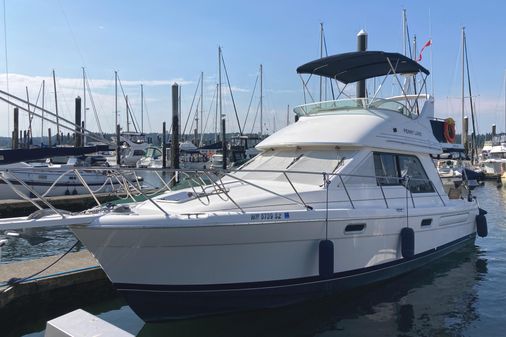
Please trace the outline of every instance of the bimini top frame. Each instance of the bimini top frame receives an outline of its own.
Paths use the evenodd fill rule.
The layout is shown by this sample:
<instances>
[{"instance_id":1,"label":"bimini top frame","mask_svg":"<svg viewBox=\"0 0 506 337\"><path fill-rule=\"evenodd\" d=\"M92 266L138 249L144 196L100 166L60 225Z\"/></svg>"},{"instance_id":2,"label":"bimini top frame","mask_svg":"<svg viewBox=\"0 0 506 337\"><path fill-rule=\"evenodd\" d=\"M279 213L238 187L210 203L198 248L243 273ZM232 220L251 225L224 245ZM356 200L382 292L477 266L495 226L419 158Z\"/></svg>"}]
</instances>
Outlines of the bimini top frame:
<instances>
[{"instance_id":1,"label":"bimini top frame","mask_svg":"<svg viewBox=\"0 0 506 337\"><path fill-rule=\"evenodd\" d=\"M338 96L333 99L338 100L341 95L347 96L344 90L348 84L363 80L384 76L383 80L377 89L370 101L374 102L386 79L389 75L393 75L396 79L402 92L402 96L405 98L409 113L415 115L419 115L418 99L421 93L426 87L426 80L430 72L417 62L401 54L397 53L378 51L363 51L359 52L352 52L334 55L312 61L297 68L297 74L310 74L309 78L305 81L301 78L304 88L304 95L306 92L308 83L312 75L327 77L345 84L342 89L337 85L339 91ZM406 85L409 81L402 81L398 75L416 76L418 74L422 74L423 82L417 93L415 82L415 98L413 103L413 95L409 95Z\"/></svg>"},{"instance_id":2,"label":"bimini top frame","mask_svg":"<svg viewBox=\"0 0 506 337\"><path fill-rule=\"evenodd\" d=\"M353 83L358 81L392 74L394 72L398 74L412 74L421 72L427 75L430 74L428 70L415 61L401 54L379 51L363 51L361 52L352 52L334 55L315 60L305 64L297 68L297 73L302 74L309 74L327 77L337 80L345 84Z\"/></svg>"}]
</instances>

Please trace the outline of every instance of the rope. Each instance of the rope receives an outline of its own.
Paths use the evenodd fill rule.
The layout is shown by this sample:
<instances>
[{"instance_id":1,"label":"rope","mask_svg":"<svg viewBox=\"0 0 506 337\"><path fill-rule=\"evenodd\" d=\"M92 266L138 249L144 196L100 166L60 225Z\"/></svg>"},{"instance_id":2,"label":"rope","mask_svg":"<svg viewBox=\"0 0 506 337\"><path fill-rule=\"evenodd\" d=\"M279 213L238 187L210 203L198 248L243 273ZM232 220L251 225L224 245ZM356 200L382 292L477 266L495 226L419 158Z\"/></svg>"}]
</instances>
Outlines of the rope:
<instances>
[{"instance_id":1,"label":"rope","mask_svg":"<svg viewBox=\"0 0 506 337\"><path fill-rule=\"evenodd\" d=\"M6 282L3 282L0 286L10 285L8 286L11 286L3 290L0 294L4 293L11 289L14 285L20 284L42 273L50 268L60 261L60 260L71 252L80 242L78 239L65 253L53 262L41 270L29 276L22 278L16 278L14 277L10 279Z\"/></svg>"}]
</instances>

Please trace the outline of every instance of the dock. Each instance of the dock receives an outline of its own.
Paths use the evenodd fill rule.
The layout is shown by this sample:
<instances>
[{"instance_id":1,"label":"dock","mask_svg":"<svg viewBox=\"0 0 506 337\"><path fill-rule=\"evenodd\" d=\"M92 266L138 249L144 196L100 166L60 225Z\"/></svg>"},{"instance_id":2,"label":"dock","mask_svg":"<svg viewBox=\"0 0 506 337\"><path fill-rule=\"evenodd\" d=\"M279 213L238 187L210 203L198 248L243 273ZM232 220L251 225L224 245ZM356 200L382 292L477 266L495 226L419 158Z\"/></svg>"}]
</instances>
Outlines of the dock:
<instances>
[{"instance_id":1,"label":"dock","mask_svg":"<svg viewBox=\"0 0 506 337\"><path fill-rule=\"evenodd\" d=\"M72 211L80 211L91 208L97 205L92 195L88 194L83 195L70 195L50 197L44 198L56 208ZM5 218L23 216L27 216L38 209L29 201L21 199L0 200L0 218ZM105 203L114 201L125 195L119 195L116 193L98 193L94 195L101 203ZM47 207L39 199L32 199L43 207Z\"/></svg>"},{"instance_id":2,"label":"dock","mask_svg":"<svg viewBox=\"0 0 506 337\"><path fill-rule=\"evenodd\" d=\"M78 252L68 254L55 264L40 274L34 277L15 285L7 285L6 282L12 278L25 278L42 270L58 259L61 255L5 264L0 264L0 326L5 326L15 327L19 325L28 323L37 316L42 314L48 316L62 314L74 309L75 302L82 305L113 297L116 293L107 277L93 256L86 249Z\"/></svg>"}]
</instances>

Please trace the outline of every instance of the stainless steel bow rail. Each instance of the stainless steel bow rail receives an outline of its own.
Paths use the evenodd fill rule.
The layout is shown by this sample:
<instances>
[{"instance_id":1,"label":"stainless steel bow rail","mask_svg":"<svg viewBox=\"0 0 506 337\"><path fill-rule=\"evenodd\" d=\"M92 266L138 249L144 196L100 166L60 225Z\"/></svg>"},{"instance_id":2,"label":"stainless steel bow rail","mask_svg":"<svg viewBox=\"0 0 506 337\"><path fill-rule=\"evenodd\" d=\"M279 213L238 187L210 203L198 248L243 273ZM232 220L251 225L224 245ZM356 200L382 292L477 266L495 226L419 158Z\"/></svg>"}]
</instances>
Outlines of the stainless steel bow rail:
<instances>
[{"instance_id":1,"label":"stainless steel bow rail","mask_svg":"<svg viewBox=\"0 0 506 337\"><path fill-rule=\"evenodd\" d=\"M441 205L445 206L445 201L439 191L430 180L404 177L374 176L336 173L283 170L257 170L239 169L230 171L220 170L197 170L141 168L135 169L92 167L70 169L61 174L44 194L39 194L29 183L25 182L11 170L0 173L0 178L23 199L31 203L38 209L44 209L38 201L63 218L67 216L52 205L47 198L51 191L64 176L74 175L99 207L103 207L96 195L104 190L106 185L111 185L111 193L116 194L118 198L128 202L148 201L165 215L169 215L163 207L161 202L154 197L172 189L185 187L191 190L189 196L195 198L205 205L209 205L211 201L210 196L216 195L224 201L229 202L242 213L246 213L248 206L240 204L230 193L230 187L237 184L246 185L287 202L275 206L282 206L295 205L307 210L312 210L316 207L321 208L328 208L330 204L346 204L353 209L357 208L361 202L372 202L380 200L384 203L385 208L391 208L395 200L403 199L410 200L411 207L416 208L416 200L437 197ZM336 199L337 193L330 193L330 199L315 201L305 200L302 186L307 188L308 184L293 180L293 175L321 176L321 183L315 183L310 191L314 192L320 190L324 192L332 187L335 191L342 190L345 199ZM286 189L282 192L273 190L272 186L263 185L261 179L248 179L242 176L249 173L279 175L293 193L286 195ZM100 172L107 177L104 183L97 189L92 189L81 172ZM137 178L142 171L153 172L161 187L146 189L146 185ZM393 180L396 186L404 186L406 190L406 196L388 196L384 189L392 184ZM352 197L352 191L360 191L360 188L378 191L378 197ZM411 188L415 183L423 183L430 186L431 191L424 193L416 193L415 197ZM370 184L364 187L350 182L351 178L365 180L369 179ZM19 189L16 185L23 187L34 199Z\"/></svg>"}]
</instances>

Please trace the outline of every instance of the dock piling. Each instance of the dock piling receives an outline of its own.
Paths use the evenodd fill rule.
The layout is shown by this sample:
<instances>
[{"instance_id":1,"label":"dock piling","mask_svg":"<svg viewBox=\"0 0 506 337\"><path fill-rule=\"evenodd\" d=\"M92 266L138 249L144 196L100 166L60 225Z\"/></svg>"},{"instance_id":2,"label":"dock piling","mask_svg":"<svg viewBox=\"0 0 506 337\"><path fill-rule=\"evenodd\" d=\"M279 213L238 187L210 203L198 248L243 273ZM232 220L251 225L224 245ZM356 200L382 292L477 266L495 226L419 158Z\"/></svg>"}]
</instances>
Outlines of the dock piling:
<instances>
[{"instance_id":1,"label":"dock piling","mask_svg":"<svg viewBox=\"0 0 506 337\"><path fill-rule=\"evenodd\" d=\"M19 121L19 112L18 108L14 108L14 127L12 143L12 148L14 149L18 149L19 145Z\"/></svg>"},{"instance_id":2,"label":"dock piling","mask_svg":"<svg viewBox=\"0 0 506 337\"><path fill-rule=\"evenodd\" d=\"M82 138L81 133L81 129L80 127L82 123L81 118L81 99L78 95L75 99L75 134L74 141L75 147L81 147L82 145L82 141L81 143Z\"/></svg>"},{"instance_id":3,"label":"dock piling","mask_svg":"<svg viewBox=\"0 0 506 337\"><path fill-rule=\"evenodd\" d=\"M162 167L165 168L166 168L166 151L167 147L166 140L166 122L163 122L162 133Z\"/></svg>"},{"instance_id":4,"label":"dock piling","mask_svg":"<svg viewBox=\"0 0 506 337\"><path fill-rule=\"evenodd\" d=\"M173 169L179 169L179 86L176 82L172 86L172 128L171 151L171 165Z\"/></svg>"}]
</instances>

